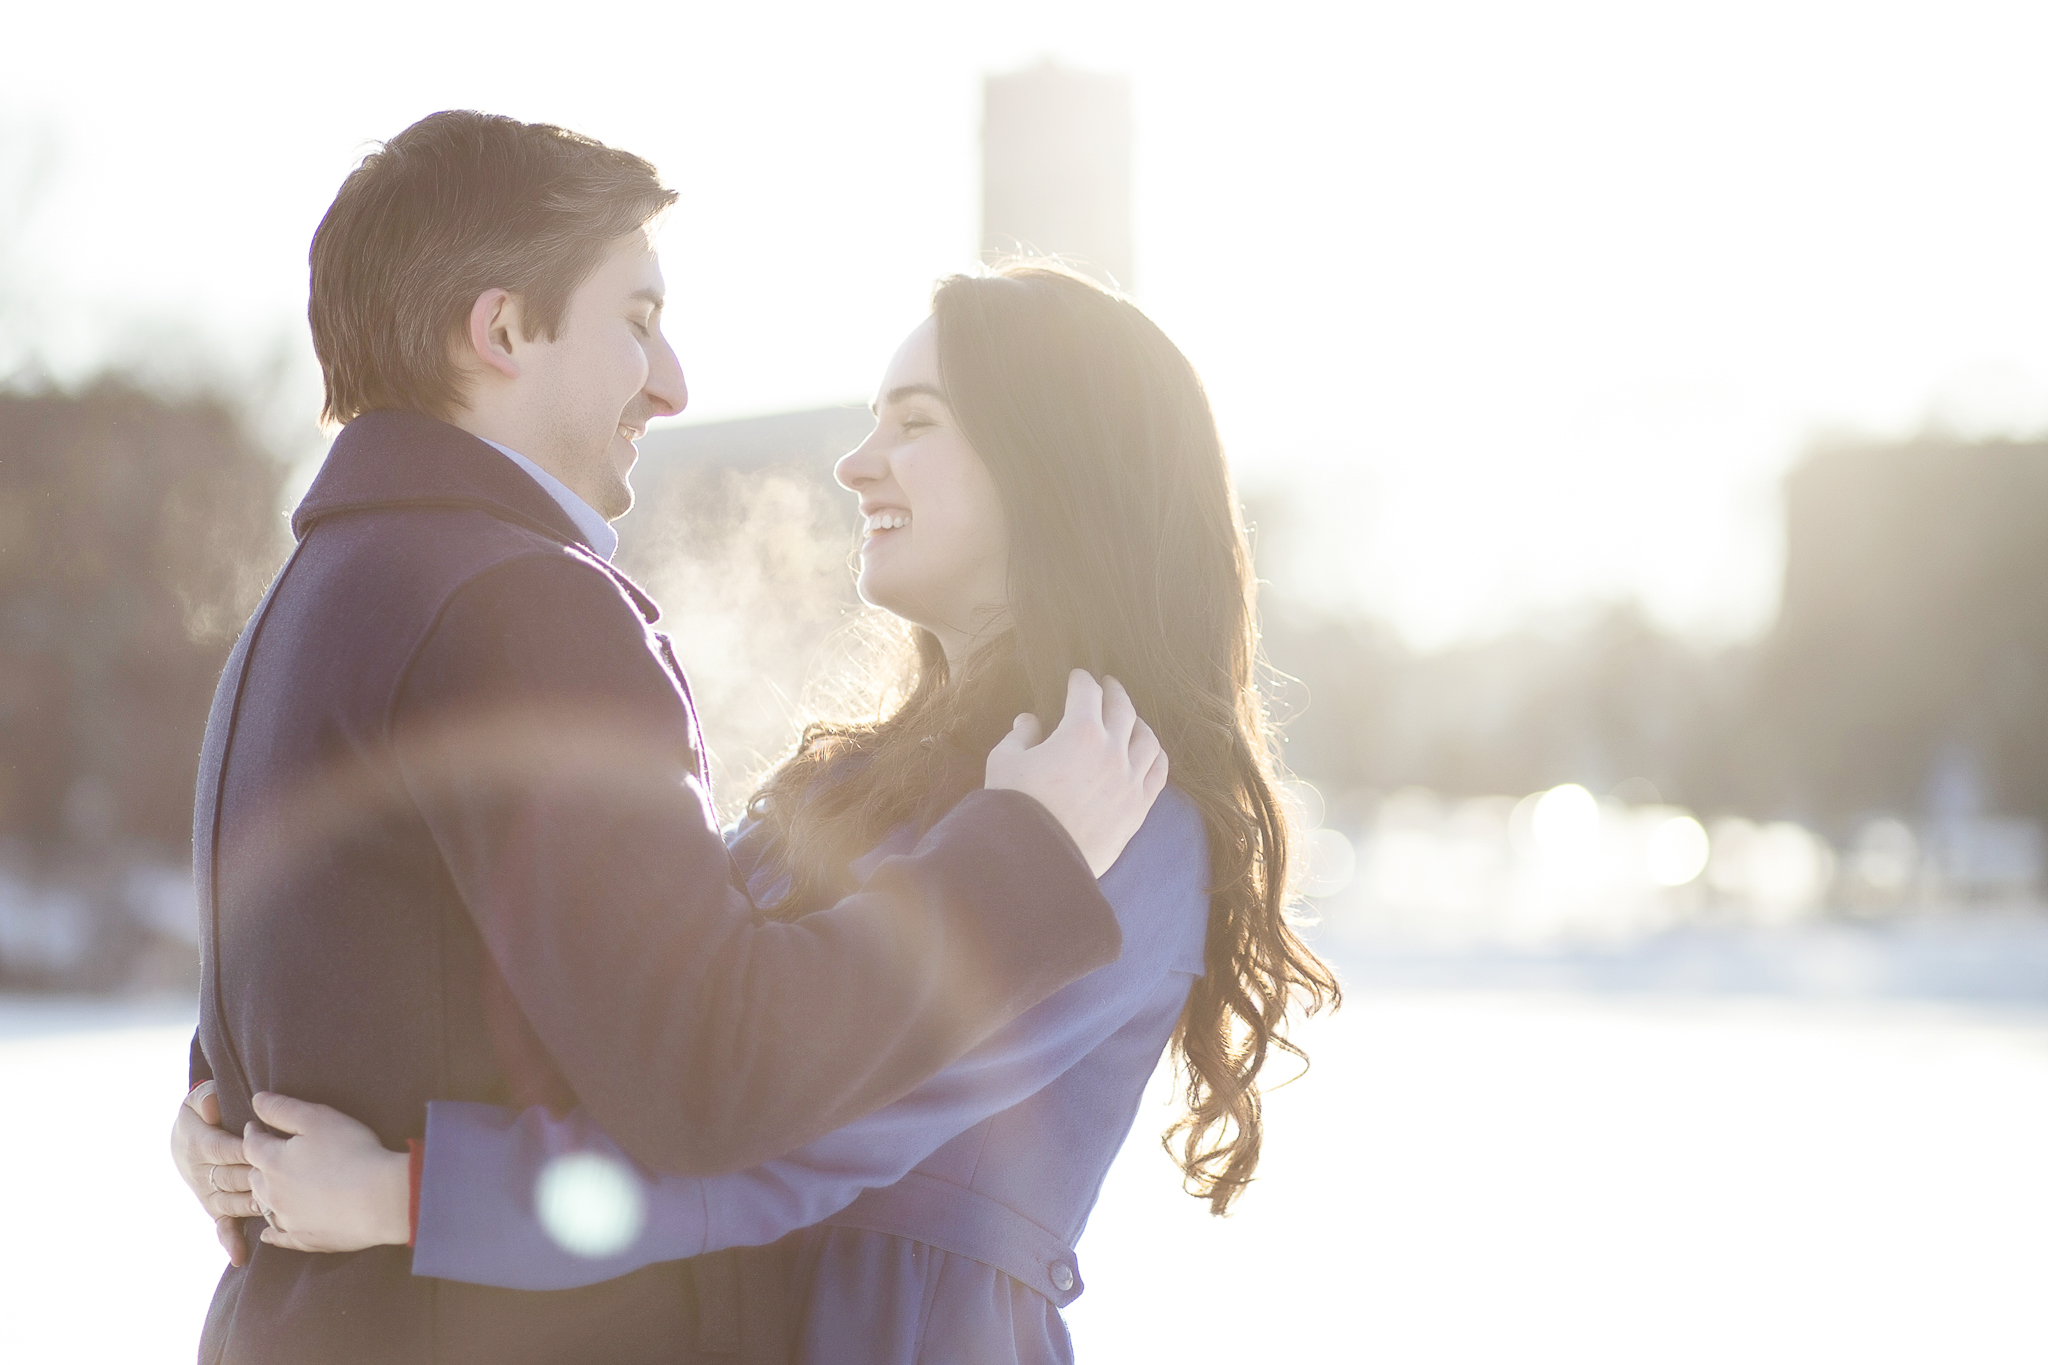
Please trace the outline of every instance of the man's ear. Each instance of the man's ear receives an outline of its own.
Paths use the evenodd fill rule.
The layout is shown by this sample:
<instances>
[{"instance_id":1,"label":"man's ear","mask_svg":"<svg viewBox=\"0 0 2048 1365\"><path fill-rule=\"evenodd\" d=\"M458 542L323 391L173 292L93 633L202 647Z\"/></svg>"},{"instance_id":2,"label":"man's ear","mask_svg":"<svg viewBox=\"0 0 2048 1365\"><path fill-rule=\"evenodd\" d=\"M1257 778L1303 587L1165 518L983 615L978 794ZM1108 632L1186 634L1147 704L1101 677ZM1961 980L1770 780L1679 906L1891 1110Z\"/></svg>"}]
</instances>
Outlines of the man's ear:
<instances>
[{"instance_id":1,"label":"man's ear","mask_svg":"<svg viewBox=\"0 0 2048 1365\"><path fill-rule=\"evenodd\" d=\"M513 354L515 338L522 335L521 300L502 288L491 288L481 293L473 304L468 322L468 349L478 361L508 378L518 378L521 367Z\"/></svg>"}]
</instances>

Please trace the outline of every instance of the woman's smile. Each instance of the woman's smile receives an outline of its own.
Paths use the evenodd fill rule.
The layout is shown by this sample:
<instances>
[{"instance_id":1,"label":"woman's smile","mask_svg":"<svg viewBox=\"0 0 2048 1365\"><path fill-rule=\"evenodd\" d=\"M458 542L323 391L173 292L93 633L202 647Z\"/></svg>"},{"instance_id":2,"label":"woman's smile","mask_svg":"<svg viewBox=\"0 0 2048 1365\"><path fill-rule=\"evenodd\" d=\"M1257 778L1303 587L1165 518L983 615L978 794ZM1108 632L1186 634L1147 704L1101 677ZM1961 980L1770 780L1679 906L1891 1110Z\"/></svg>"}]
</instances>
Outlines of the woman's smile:
<instances>
[{"instance_id":1,"label":"woman's smile","mask_svg":"<svg viewBox=\"0 0 2048 1365\"><path fill-rule=\"evenodd\" d=\"M863 529L865 538L870 541L890 531L907 527L911 521L911 514L902 508L887 507L868 512L864 518Z\"/></svg>"}]
</instances>

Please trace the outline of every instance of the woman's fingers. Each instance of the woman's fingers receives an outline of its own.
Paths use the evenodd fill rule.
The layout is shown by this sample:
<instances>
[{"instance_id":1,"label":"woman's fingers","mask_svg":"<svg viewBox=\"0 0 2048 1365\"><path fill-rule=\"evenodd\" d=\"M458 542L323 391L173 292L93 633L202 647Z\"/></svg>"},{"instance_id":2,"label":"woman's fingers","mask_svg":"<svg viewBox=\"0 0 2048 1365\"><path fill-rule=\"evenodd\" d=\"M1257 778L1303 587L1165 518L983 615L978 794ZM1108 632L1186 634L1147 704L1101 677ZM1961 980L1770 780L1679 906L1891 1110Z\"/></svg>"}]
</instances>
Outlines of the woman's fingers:
<instances>
[{"instance_id":1,"label":"woman's fingers","mask_svg":"<svg viewBox=\"0 0 2048 1365\"><path fill-rule=\"evenodd\" d=\"M254 1168L245 1164L211 1166L206 1169L207 1188L202 1197L202 1203L216 1219L260 1216L260 1211L252 1187Z\"/></svg>"},{"instance_id":2,"label":"woman's fingers","mask_svg":"<svg viewBox=\"0 0 2048 1365\"><path fill-rule=\"evenodd\" d=\"M409 1237L409 1158L384 1147L375 1131L338 1110L267 1092L252 1099L261 1119L250 1121L243 1142L251 1167L251 1196L271 1230L262 1232L264 1242L304 1251L350 1251L384 1243L404 1244ZM291 1133L287 1138L265 1131L264 1124Z\"/></svg>"},{"instance_id":3,"label":"woman's fingers","mask_svg":"<svg viewBox=\"0 0 2048 1365\"><path fill-rule=\"evenodd\" d=\"M249 1196L255 1209L250 1216L264 1218L271 1226L277 1226L282 1220L276 1208L277 1196L269 1173L259 1166L252 1177L252 1189Z\"/></svg>"},{"instance_id":4,"label":"woman's fingers","mask_svg":"<svg viewBox=\"0 0 2048 1365\"><path fill-rule=\"evenodd\" d=\"M222 1222L253 1214L253 1200L248 1192L250 1169L245 1163L242 1139L208 1121L208 1115L218 1116L218 1104L210 1081L192 1091L179 1106L171 1137L172 1156L179 1173L207 1213L216 1220L216 1230L232 1259L236 1238L228 1237Z\"/></svg>"},{"instance_id":5,"label":"woman's fingers","mask_svg":"<svg viewBox=\"0 0 2048 1365\"><path fill-rule=\"evenodd\" d=\"M328 1106L301 1100L275 1092L257 1092L252 1097L252 1106L258 1118L270 1127L288 1134L296 1135L310 1132L340 1113Z\"/></svg>"},{"instance_id":6,"label":"woman's fingers","mask_svg":"<svg viewBox=\"0 0 2048 1365\"><path fill-rule=\"evenodd\" d=\"M211 1091L212 1081L207 1083L187 1096L180 1108L174 1127L173 1139L174 1155L182 1167L196 1173L206 1165L238 1164L243 1160L240 1139L232 1133L218 1126L218 1103Z\"/></svg>"},{"instance_id":7,"label":"woman's fingers","mask_svg":"<svg viewBox=\"0 0 2048 1365\"><path fill-rule=\"evenodd\" d=\"M281 1167L289 1139L277 1137L264 1131L262 1125L257 1120L251 1120L245 1128L243 1136L243 1148L248 1164L254 1168L251 1179L253 1189L260 1191L258 1183L266 1170L274 1170Z\"/></svg>"},{"instance_id":8,"label":"woman's fingers","mask_svg":"<svg viewBox=\"0 0 2048 1365\"><path fill-rule=\"evenodd\" d=\"M261 1216L261 1208L253 1190L239 1190L208 1194L202 1201L208 1212L218 1220L247 1218Z\"/></svg>"},{"instance_id":9,"label":"woman's fingers","mask_svg":"<svg viewBox=\"0 0 2048 1365\"><path fill-rule=\"evenodd\" d=\"M218 1127L221 1123L216 1081L210 1079L194 1087L187 1095L184 1102L205 1124Z\"/></svg>"},{"instance_id":10,"label":"woman's fingers","mask_svg":"<svg viewBox=\"0 0 2048 1365\"><path fill-rule=\"evenodd\" d=\"M272 1226L267 1226L260 1232L260 1240L267 1244L285 1249L316 1253L332 1250L321 1241Z\"/></svg>"},{"instance_id":11,"label":"woman's fingers","mask_svg":"<svg viewBox=\"0 0 2048 1365\"><path fill-rule=\"evenodd\" d=\"M200 1126L191 1134L189 1151L191 1160L197 1165L218 1166L238 1166L246 1163L243 1140L224 1128L207 1125Z\"/></svg>"},{"instance_id":12,"label":"woman's fingers","mask_svg":"<svg viewBox=\"0 0 2048 1365\"><path fill-rule=\"evenodd\" d=\"M239 1267L246 1263L248 1256L248 1248L240 1218L216 1217L215 1222L217 1239L227 1254L232 1265Z\"/></svg>"},{"instance_id":13,"label":"woman's fingers","mask_svg":"<svg viewBox=\"0 0 2048 1365\"><path fill-rule=\"evenodd\" d=\"M214 1164L203 1168L205 1186L200 1192L203 1205L216 1219L258 1216L260 1211L252 1190L254 1170L249 1164Z\"/></svg>"}]
</instances>

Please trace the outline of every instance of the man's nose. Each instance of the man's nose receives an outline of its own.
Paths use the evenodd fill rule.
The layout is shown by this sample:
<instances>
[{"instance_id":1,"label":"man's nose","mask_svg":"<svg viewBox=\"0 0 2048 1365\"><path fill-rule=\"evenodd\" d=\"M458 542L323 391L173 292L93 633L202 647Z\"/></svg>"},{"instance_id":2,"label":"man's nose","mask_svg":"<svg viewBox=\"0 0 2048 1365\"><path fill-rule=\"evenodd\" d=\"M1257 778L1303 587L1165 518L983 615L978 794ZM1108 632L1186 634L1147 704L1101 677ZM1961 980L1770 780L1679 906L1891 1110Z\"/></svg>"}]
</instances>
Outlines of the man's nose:
<instances>
[{"instance_id":1,"label":"man's nose","mask_svg":"<svg viewBox=\"0 0 2048 1365\"><path fill-rule=\"evenodd\" d=\"M688 391L680 361L664 336L657 352L650 356L650 367L645 392L655 410L654 415L673 416L682 412L688 404Z\"/></svg>"}]
</instances>

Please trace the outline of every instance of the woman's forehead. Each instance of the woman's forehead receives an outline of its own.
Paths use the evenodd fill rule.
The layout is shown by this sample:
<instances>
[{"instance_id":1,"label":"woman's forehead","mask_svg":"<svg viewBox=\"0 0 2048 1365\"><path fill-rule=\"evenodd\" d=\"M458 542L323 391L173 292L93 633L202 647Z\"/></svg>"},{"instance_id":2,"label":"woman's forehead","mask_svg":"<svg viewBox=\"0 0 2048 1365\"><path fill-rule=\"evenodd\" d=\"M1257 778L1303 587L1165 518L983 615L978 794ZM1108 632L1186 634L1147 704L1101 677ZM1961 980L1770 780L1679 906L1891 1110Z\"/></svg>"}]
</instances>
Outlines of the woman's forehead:
<instances>
[{"instance_id":1,"label":"woman's forehead","mask_svg":"<svg viewBox=\"0 0 2048 1365\"><path fill-rule=\"evenodd\" d=\"M878 401L896 389L908 386L923 386L936 387L939 380L934 321L928 317L905 338L890 361L878 393Z\"/></svg>"}]
</instances>

